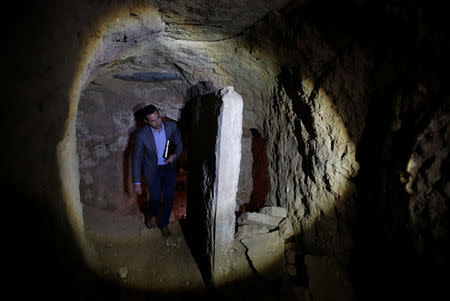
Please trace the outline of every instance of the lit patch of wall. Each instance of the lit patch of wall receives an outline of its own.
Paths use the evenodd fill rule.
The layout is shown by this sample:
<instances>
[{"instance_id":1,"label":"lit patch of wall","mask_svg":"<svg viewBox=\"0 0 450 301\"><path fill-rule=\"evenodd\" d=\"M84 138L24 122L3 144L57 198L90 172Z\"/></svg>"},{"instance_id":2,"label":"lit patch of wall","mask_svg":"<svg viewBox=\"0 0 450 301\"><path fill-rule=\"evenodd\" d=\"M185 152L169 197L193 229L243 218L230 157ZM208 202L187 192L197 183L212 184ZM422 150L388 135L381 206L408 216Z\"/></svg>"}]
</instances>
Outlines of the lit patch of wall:
<instances>
[{"instance_id":1,"label":"lit patch of wall","mask_svg":"<svg viewBox=\"0 0 450 301\"><path fill-rule=\"evenodd\" d=\"M289 218L295 230L294 235L301 238L304 253L321 254L342 254L342 258L346 259L352 247L351 223L355 208L355 187L351 180L358 174L359 165L356 159L356 146L345 123L338 112L334 102L322 88L314 90L314 84L308 77L294 74L279 78L280 84L268 113L265 129L268 136L268 153L270 160L270 176L272 189L268 198L271 205L287 207ZM291 79L296 76L300 79Z\"/></svg>"},{"instance_id":2,"label":"lit patch of wall","mask_svg":"<svg viewBox=\"0 0 450 301\"><path fill-rule=\"evenodd\" d=\"M333 100L327 94L321 87L318 92L315 100L310 103L313 123L317 135L310 141L304 141L313 151L312 156L302 160L310 160L312 171L309 178L300 177L300 184L303 188L301 196L303 200L295 203L303 209L307 203L308 210L298 217L301 225L305 244L310 252L315 252L335 255L344 262L348 260L349 253L353 246L352 231L352 222L354 214L356 188L352 181L359 171L359 164L356 160L356 145L349 133L347 126L338 112ZM303 80L302 84L304 93L309 96L313 90L313 83L309 80Z\"/></svg>"}]
</instances>

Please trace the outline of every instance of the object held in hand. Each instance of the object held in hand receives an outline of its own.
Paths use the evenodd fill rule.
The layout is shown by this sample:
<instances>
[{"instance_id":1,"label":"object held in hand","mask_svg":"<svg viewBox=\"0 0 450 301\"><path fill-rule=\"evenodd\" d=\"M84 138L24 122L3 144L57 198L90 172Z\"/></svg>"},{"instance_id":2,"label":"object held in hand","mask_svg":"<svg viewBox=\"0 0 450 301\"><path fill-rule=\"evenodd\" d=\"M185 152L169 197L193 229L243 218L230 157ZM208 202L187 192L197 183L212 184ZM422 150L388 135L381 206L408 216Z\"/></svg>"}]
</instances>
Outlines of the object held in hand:
<instances>
[{"instance_id":1,"label":"object held in hand","mask_svg":"<svg viewBox=\"0 0 450 301\"><path fill-rule=\"evenodd\" d=\"M163 154L163 158L166 160L168 160L171 154L172 155L173 153L173 147L174 147L173 143L169 140L167 140L166 143L165 148Z\"/></svg>"}]
</instances>

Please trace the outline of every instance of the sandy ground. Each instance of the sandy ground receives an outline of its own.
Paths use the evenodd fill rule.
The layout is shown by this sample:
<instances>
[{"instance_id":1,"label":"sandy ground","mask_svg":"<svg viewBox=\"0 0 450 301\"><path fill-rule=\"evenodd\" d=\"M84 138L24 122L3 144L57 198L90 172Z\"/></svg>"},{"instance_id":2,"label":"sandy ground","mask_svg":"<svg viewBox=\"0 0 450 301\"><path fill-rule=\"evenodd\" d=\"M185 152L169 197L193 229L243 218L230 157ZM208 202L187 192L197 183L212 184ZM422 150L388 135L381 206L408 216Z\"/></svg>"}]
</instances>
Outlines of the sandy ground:
<instances>
[{"instance_id":1,"label":"sandy ground","mask_svg":"<svg viewBox=\"0 0 450 301\"><path fill-rule=\"evenodd\" d=\"M230 270L226 271L229 279L238 279L212 291L206 288L197 265L186 243L178 220L173 221L168 225L173 234L165 239L158 228L149 230L145 227L143 216L126 216L115 214L113 212L84 205L84 218L87 237L95 249L100 262L99 277L119 288L120 296L114 295L115 300L136 300L140 301L155 300L179 300L194 299L198 301L203 300L226 300L243 301L256 300L260 301L285 300L310 300L303 298L303 290L297 292L295 287L283 281L271 282L256 277L249 267L245 254L245 249L241 243L234 244Z\"/></svg>"},{"instance_id":2,"label":"sandy ground","mask_svg":"<svg viewBox=\"0 0 450 301\"><path fill-rule=\"evenodd\" d=\"M182 231L178 221L170 222L169 229L173 232L170 237L164 238L158 228L151 230L145 227L142 216L120 216L109 211L84 205L84 212L85 227L88 238L93 245L101 262L100 277L124 287L147 291L157 292L192 291L205 288L200 272L184 239Z\"/></svg>"}]
</instances>

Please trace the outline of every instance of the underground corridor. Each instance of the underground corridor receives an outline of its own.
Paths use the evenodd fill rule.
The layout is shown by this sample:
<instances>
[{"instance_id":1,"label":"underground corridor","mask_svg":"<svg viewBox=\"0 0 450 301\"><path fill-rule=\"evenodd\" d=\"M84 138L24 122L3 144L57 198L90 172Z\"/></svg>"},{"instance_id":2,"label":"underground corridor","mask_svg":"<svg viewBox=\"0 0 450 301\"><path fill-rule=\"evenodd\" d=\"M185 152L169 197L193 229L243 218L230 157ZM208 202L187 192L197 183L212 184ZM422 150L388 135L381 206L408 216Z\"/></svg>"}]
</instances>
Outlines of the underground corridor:
<instances>
[{"instance_id":1,"label":"underground corridor","mask_svg":"<svg viewBox=\"0 0 450 301\"><path fill-rule=\"evenodd\" d=\"M8 90L2 122L5 145L2 158L4 191L9 191L7 204L15 207L7 217L20 221L17 233L7 237L12 246L8 267L10 286L17 299L36 297L52 300L258 300L429 300L448 296L449 264L450 129L449 66L449 24L441 4L424 1L379 1L279 0L275 1L241 0L211 1L190 0L68 1L22 3L8 27ZM155 104L164 120L176 121L185 144L176 168L176 189L169 227L173 234L166 238L158 230L145 227L148 191L136 196L130 174L135 132L146 125L140 112L145 105Z\"/></svg>"}]
</instances>

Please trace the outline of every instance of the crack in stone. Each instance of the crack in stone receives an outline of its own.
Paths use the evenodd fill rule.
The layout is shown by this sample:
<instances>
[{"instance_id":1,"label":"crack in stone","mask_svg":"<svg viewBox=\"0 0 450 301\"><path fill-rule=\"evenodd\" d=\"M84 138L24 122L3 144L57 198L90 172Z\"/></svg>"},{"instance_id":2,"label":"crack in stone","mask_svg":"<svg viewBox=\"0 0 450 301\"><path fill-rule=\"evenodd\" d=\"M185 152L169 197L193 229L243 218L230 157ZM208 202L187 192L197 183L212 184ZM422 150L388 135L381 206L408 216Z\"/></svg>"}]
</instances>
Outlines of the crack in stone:
<instances>
[{"instance_id":1,"label":"crack in stone","mask_svg":"<svg viewBox=\"0 0 450 301\"><path fill-rule=\"evenodd\" d=\"M259 279L263 279L263 278L258 272L254 266L252 261L248 253L249 249L248 248L245 244L240 241L243 246L244 246L245 250L245 252L244 253L248 262L249 266L252 271Z\"/></svg>"}]
</instances>

